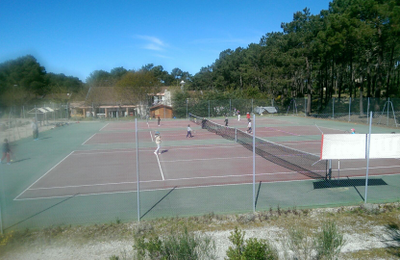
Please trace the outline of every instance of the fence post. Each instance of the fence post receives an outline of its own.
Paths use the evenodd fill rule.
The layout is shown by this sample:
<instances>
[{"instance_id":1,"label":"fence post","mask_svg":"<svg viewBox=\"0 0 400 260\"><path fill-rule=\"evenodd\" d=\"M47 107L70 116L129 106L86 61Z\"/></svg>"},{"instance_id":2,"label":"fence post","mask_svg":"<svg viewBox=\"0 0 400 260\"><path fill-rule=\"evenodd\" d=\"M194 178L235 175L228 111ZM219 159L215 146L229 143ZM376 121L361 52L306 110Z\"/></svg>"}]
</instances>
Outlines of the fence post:
<instances>
[{"instance_id":1,"label":"fence post","mask_svg":"<svg viewBox=\"0 0 400 260\"><path fill-rule=\"evenodd\" d=\"M368 104L367 105L367 125L369 121L368 122L369 117L369 113L370 103L370 97L368 97L367 100Z\"/></svg>"},{"instance_id":2,"label":"fence post","mask_svg":"<svg viewBox=\"0 0 400 260\"><path fill-rule=\"evenodd\" d=\"M333 96L332 101L332 119L334 119L334 107L335 99Z\"/></svg>"},{"instance_id":3,"label":"fence post","mask_svg":"<svg viewBox=\"0 0 400 260\"><path fill-rule=\"evenodd\" d=\"M189 98L187 98L186 101L186 118L188 118L188 108Z\"/></svg>"},{"instance_id":4,"label":"fence post","mask_svg":"<svg viewBox=\"0 0 400 260\"><path fill-rule=\"evenodd\" d=\"M208 116L210 119L210 100L208 100Z\"/></svg>"},{"instance_id":5,"label":"fence post","mask_svg":"<svg viewBox=\"0 0 400 260\"><path fill-rule=\"evenodd\" d=\"M352 121L351 120L350 116L351 114L351 103L352 99L350 96L349 103L349 109L348 122Z\"/></svg>"},{"instance_id":6,"label":"fence post","mask_svg":"<svg viewBox=\"0 0 400 260\"><path fill-rule=\"evenodd\" d=\"M390 107L389 106L391 102L390 103L390 98L388 98L388 102L387 113L387 127L389 124L389 111Z\"/></svg>"}]
</instances>

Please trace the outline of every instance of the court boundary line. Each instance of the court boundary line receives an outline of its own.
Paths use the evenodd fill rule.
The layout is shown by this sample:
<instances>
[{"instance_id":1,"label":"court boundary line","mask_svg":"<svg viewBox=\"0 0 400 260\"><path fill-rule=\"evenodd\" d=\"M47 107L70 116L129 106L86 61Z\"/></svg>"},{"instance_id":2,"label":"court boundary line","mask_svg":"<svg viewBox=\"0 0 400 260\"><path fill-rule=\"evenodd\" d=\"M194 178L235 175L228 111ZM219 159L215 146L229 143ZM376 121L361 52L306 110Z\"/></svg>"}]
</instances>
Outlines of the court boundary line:
<instances>
[{"instance_id":1,"label":"court boundary line","mask_svg":"<svg viewBox=\"0 0 400 260\"><path fill-rule=\"evenodd\" d=\"M105 127L109 125L111 123L108 123L102 127L99 131L102 131Z\"/></svg>"},{"instance_id":2,"label":"court boundary line","mask_svg":"<svg viewBox=\"0 0 400 260\"><path fill-rule=\"evenodd\" d=\"M194 186L180 187L180 189L187 188L209 187L224 186L239 185L246 184L250 184L251 182L246 182L242 183L219 184L215 185L206 185ZM124 191L104 192L98 193L78 194L78 196L85 196L97 194L97 195L110 194L137 192L135 189L130 191ZM13 199L16 201L44 199L58 198L69 197L73 195L63 195L61 196L39 197L33 198ZM241 177L252 176L252 172L247 174L237 175L232 175L210 176L213 178L219 178L217 179L224 178ZM211 177L209 176L205 176L204 177L182 178L168 179L168 181L193 180L191 179L206 179ZM261 173L262 175L287 174L298 174L294 171L292 172L266 173ZM280 181L264 182L267 183L283 182L300 181L305 181L303 180L290 180L286 181ZM142 182L150 183L157 182L164 182L161 180L151 180L149 181L139 181ZM141 192L144 191L168 190L168 188L164 189L155 189L141 190ZM135 184L138 182L124 182L119 184ZM83 185L81 186L66 186L69 187L85 187L91 185ZM98 186L107 185L109 184L98 184L92 186ZM41 188L33 190L48 189L52 189L50 188Z\"/></svg>"},{"instance_id":3,"label":"court boundary line","mask_svg":"<svg viewBox=\"0 0 400 260\"><path fill-rule=\"evenodd\" d=\"M39 181L43 178L56 167L69 157L69 156L75 152L76 151L73 151L66 156L60 161L52 167L47 171L40 177L24 190L15 198L14 199L14 200L21 196L24 193L28 190Z\"/></svg>"},{"instance_id":4,"label":"court boundary line","mask_svg":"<svg viewBox=\"0 0 400 260\"><path fill-rule=\"evenodd\" d=\"M220 160L240 159L246 159L253 158L253 156L245 156L247 157L241 156L243 157L225 157L227 158L221 157L217 158L195 159L186 159L178 160L162 161L163 163L167 163L184 162L203 161ZM263 158L262 157L258 155L255 156Z\"/></svg>"},{"instance_id":5,"label":"court boundary line","mask_svg":"<svg viewBox=\"0 0 400 260\"><path fill-rule=\"evenodd\" d=\"M252 185L252 182L248 182L246 183L240 183L211 185L207 185L184 187L176 187L176 190L188 189L209 188L231 186L248 185ZM75 194L74 197L98 196L119 194L136 193L136 190L132 190L130 191L123 191L109 192L97 193L79 194ZM31 198L18 199L18 201L43 200L48 199L57 199L69 197L73 195L62 195L64 196L43 197ZM265 184L283 183L292 182L311 182L316 181L313 179L305 179L301 180L288 180L280 181L262 182ZM147 190L147 189L142 190L139 192L153 192L169 190L172 188L168 188L152 189ZM399 175L400 173L394 174L388 174L372 175L375 177L384 176ZM351 176L354 178L362 178L366 176Z\"/></svg>"},{"instance_id":6,"label":"court boundary line","mask_svg":"<svg viewBox=\"0 0 400 260\"><path fill-rule=\"evenodd\" d=\"M94 134L84 141L81 145L86 145L86 141L87 142L94 137L97 133L94 133Z\"/></svg>"},{"instance_id":7,"label":"court boundary line","mask_svg":"<svg viewBox=\"0 0 400 260\"><path fill-rule=\"evenodd\" d=\"M163 171L161 165L158 154L155 154L157 159L158 164L162 179L164 182L165 179Z\"/></svg>"}]
</instances>

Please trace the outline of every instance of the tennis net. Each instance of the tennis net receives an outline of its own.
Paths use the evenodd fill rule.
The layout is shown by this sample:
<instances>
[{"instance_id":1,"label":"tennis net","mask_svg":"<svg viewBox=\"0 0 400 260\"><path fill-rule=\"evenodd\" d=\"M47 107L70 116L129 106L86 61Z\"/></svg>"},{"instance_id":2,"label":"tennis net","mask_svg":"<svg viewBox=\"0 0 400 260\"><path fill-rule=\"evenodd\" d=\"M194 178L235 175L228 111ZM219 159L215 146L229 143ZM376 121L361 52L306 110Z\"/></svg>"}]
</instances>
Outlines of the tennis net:
<instances>
[{"instance_id":1,"label":"tennis net","mask_svg":"<svg viewBox=\"0 0 400 260\"><path fill-rule=\"evenodd\" d=\"M260 156L276 164L312 178L319 179L326 178L326 174L328 170L326 161L320 161L318 156L309 153L285 146L257 137L255 137L255 152ZM195 123L202 126L202 128L217 134L226 139L234 141L240 144L251 151L253 150L253 136L239 129L234 128L221 125L204 118L189 113L189 119Z\"/></svg>"}]
</instances>

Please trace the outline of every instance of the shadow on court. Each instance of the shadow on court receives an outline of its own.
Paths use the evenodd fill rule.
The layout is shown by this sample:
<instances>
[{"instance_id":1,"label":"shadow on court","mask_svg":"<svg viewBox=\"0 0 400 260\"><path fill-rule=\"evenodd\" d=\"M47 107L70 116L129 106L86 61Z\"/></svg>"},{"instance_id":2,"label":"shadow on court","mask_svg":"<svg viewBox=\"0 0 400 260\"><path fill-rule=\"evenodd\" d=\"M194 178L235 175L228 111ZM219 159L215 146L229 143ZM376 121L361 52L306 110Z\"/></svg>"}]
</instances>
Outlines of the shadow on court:
<instances>
[{"instance_id":1,"label":"shadow on court","mask_svg":"<svg viewBox=\"0 0 400 260\"><path fill-rule=\"evenodd\" d=\"M4 228L4 231L10 229L23 223L24 222L28 221L28 220L33 218L55 207L73 198L80 194L76 194L74 195L69 197L63 200L48 207L32 215L25 218L20 221L17 222L6 228Z\"/></svg>"},{"instance_id":2,"label":"shadow on court","mask_svg":"<svg viewBox=\"0 0 400 260\"><path fill-rule=\"evenodd\" d=\"M30 158L21 158L23 159L14 160L12 161L13 165L14 163L18 163L24 161L32 159Z\"/></svg>"},{"instance_id":3,"label":"shadow on court","mask_svg":"<svg viewBox=\"0 0 400 260\"><path fill-rule=\"evenodd\" d=\"M139 218L141 219L147 215L149 213L160 203L174 191L177 187L176 185L175 187L174 187L166 194L158 201L147 211Z\"/></svg>"},{"instance_id":4,"label":"shadow on court","mask_svg":"<svg viewBox=\"0 0 400 260\"><path fill-rule=\"evenodd\" d=\"M339 180L328 180L318 181L313 183L314 189L335 188L346 187L365 186L365 178L363 179L348 179L350 178L337 181ZM383 179L379 178L377 179L368 179L368 186L375 186L388 185Z\"/></svg>"}]
</instances>

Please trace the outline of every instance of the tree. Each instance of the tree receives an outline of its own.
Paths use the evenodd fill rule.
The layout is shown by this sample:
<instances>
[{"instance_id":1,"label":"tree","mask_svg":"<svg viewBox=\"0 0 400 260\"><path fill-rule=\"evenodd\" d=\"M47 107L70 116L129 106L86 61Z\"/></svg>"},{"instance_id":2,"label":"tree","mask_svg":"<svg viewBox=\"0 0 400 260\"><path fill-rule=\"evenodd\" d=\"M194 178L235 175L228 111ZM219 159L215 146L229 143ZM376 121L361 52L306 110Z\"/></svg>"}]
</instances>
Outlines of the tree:
<instances>
[{"instance_id":1,"label":"tree","mask_svg":"<svg viewBox=\"0 0 400 260\"><path fill-rule=\"evenodd\" d=\"M27 55L28 56L21 57L15 60L11 60L0 64L0 94L2 98L2 103L10 105L14 104L20 105L29 103L32 99L45 96L50 91L45 77L46 73L45 68L39 64L33 56Z\"/></svg>"},{"instance_id":2,"label":"tree","mask_svg":"<svg viewBox=\"0 0 400 260\"><path fill-rule=\"evenodd\" d=\"M158 92L160 86L160 82L154 75L151 71L142 71L134 72L130 71L123 76L116 84L116 89L118 94L120 98L128 101L133 104L139 104L137 103L147 104L150 102L149 95L153 95Z\"/></svg>"},{"instance_id":3,"label":"tree","mask_svg":"<svg viewBox=\"0 0 400 260\"><path fill-rule=\"evenodd\" d=\"M67 76L63 74L61 74L47 73L45 77L50 89L51 93L77 93L83 89L84 85L83 83L79 78L71 76Z\"/></svg>"},{"instance_id":4,"label":"tree","mask_svg":"<svg viewBox=\"0 0 400 260\"><path fill-rule=\"evenodd\" d=\"M112 73L107 72L103 70L95 70L95 71L90 74L90 75L86 80L87 85L90 87L97 86L101 87L108 86L113 86L114 82L115 83L111 74Z\"/></svg>"}]
</instances>

